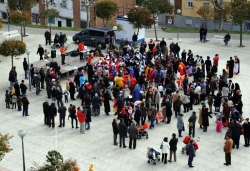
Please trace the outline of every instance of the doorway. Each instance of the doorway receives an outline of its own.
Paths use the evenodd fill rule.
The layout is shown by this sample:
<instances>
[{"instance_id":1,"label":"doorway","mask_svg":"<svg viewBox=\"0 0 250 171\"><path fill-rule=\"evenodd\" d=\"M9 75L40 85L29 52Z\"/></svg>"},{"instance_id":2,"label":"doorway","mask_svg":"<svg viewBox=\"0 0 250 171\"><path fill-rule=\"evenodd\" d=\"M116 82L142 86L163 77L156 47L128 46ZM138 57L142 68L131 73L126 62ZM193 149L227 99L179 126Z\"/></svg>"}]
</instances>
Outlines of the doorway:
<instances>
[{"instance_id":1,"label":"doorway","mask_svg":"<svg viewBox=\"0 0 250 171\"><path fill-rule=\"evenodd\" d=\"M66 19L66 27L72 27L72 20L70 19Z\"/></svg>"},{"instance_id":2,"label":"doorway","mask_svg":"<svg viewBox=\"0 0 250 171\"><path fill-rule=\"evenodd\" d=\"M62 27L62 22L60 21L58 21L58 27Z\"/></svg>"}]
</instances>

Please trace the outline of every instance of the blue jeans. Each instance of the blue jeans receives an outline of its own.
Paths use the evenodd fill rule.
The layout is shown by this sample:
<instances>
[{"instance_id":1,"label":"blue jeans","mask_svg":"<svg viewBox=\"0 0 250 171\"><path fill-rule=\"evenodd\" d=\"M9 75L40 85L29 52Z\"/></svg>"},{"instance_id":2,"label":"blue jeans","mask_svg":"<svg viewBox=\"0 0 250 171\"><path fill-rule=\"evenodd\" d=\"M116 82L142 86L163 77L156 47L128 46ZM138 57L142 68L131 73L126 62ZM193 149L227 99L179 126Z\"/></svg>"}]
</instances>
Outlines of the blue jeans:
<instances>
[{"instance_id":1,"label":"blue jeans","mask_svg":"<svg viewBox=\"0 0 250 171\"><path fill-rule=\"evenodd\" d=\"M28 77L28 70L24 70L25 74L25 79L29 78Z\"/></svg>"},{"instance_id":2,"label":"blue jeans","mask_svg":"<svg viewBox=\"0 0 250 171\"><path fill-rule=\"evenodd\" d=\"M202 37L203 39L204 44L206 41L206 35L203 35Z\"/></svg>"},{"instance_id":3,"label":"blue jeans","mask_svg":"<svg viewBox=\"0 0 250 171\"><path fill-rule=\"evenodd\" d=\"M143 83L141 86L140 84L140 89L141 91L145 91L145 87Z\"/></svg>"},{"instance_id":4,"label":"blue jeans","mask_svg":"<svg viewBox=\"0 0 250 171\"><path fill-rule=\"evenodd\" d=\"M179 52L174 52L174 56L177 57L175 56L179 57Z\"/></svg>"},{"instance_id":5,"label":"blue jeans","mask_svg":"<svg viewBox=\"0 0 250 171\"><path fill-rule=\"evenodd\" d=\"M192 166L192 164L194 156L190 155L189 156L188 161L188 165L191 166Z\"/></svg>"},{"instance_id":6,"label":"blue jeans","mask_svg":"<svg viewBox=\"0 0 250 171\"><path fill-rule=\"evenodd\" d=\"M86 122L86 129L90 129L90 123L88 122Z\"/></svg>"},{"instance_id":7,"label":"blue jeans","mask_svg":"<svg viewBox=\"0 0 250 171\"><path fill-rule=\"evenodd\" d=\"M27 116L28 114L28 106L23 106L23 116Z\"/></svg>"},{"instance_id":8,"label":"blue jeans","mask_svg":"<svg viewBox=\"0 0 250 171\"><path fill-rule=\"evenodd\" d=\"M38 84L36 84L36 93L38 96L40 88L40 83Z\"/></svg>"},{"instance_id":9,"label":"blue jeans","mask_svg":"<svg viewBox=\"0 0 250 171\"><path fill-rule=\"evenodd\" d=\"M150 128L153 127L154 127L154 125L155 117L153 116L152 115L150 119L151 123L150 124Z\"/></svg>"}]
</instances>

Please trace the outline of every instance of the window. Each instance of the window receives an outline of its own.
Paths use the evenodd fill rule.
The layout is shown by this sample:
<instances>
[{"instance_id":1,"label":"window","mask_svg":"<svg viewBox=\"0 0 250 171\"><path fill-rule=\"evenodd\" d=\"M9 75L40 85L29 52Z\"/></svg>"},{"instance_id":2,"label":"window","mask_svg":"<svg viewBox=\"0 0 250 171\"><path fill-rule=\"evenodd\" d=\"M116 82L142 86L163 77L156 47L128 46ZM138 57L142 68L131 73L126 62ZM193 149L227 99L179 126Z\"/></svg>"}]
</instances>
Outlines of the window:
<instances>
[{"instance_id":1,"label":"window","mask_svg":"<svg viewBox=\"0 0 250 171\"><path fill-rule=\"evenodd\" d=\"M8 19L8 16L6 12L2 12L2 19Z\"/></svg>"},{"instance_id":2,"label":"window","mask_svg":"<svg viewBox=\"0 0 250 171\"><path fill-rule=\"evenodd\" d=\"M190 8L194 7L193 6L193 1L188 1L187 3L187 7Z\"/></svg>"},{"instance_id":3,"label":"window","mask_svg":"<svg viewBox=\"0 0 250 171\"><path fill-rule=\"evenodd\" d=\"M63 8L67 8L67 2L66 1L62 1L61 6Z\"/></svg>"},{"instance_id":4,"label":"window","mask_svg":"<svg viewBox=\"0 0 250 171\"><path fill-rule=\"evenodd\" d=\"M87 11L86 8L86 6L82 4L81 5L81 11Z\"/></svg>"},{"instance_id":5,"label":"window","mask_svg":"<svg viewBox=\"0 0 250 171\"><path fill-rule=\"evenodd\" d=\"M204 2L203 5L204 7L208 7L209 6L209 2Z\"/></svg>"},{"instance_id":6,"label":"window","mask_svg":"<svg viewBox=\"0 0 250 171\"><path fill-rule=\"evenodd\" d=\"M94 36L100 37L104 37L104 32L92 30L89 30L89 35Z\"/></svg>"},{"instance_id":7,"label":"window","mask_svg":"<svg viewBox=\"0 0 250 171\"><path fill-rule=\"evenodd\" d=\"M0 0L0 3L5 3L4 0Z\"/></svg>"}]
</instances>

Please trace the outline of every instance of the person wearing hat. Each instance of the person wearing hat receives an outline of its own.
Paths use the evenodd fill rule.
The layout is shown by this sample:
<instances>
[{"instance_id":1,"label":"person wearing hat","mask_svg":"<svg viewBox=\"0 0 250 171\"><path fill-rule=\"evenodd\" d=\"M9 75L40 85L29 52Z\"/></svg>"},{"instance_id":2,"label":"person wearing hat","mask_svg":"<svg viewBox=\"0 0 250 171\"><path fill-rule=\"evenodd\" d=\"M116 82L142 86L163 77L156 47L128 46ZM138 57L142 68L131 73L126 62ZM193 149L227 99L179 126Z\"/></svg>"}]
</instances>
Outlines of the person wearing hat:
<instances>
[{"instance_id":1,"label":"person wearing hat","mask_svg":"<svg viewBox=\"0 0 250 171\"><path fill-rule=\"evenodd\" d=\"M49 102L48 104L49 100L48 99L43 103L43 107L44 119L44 124L48 125L48 118L49 106Z\"/></svg>"},{"instance_id":2,"label":"person wearing hat","mask_svg":"<svg viewBox=\"0 0 250 171\"><path fill-rule=\"evenodd\" d=\"M137 148L136 147L136 142L138 134L138 129L136 125L136 124L135 120L132 124L132 126L130 126L128 130L129 138L129 147L131 150L132 146L132 140L133 142L133 149Z\"/></svg>"}]
</instances>

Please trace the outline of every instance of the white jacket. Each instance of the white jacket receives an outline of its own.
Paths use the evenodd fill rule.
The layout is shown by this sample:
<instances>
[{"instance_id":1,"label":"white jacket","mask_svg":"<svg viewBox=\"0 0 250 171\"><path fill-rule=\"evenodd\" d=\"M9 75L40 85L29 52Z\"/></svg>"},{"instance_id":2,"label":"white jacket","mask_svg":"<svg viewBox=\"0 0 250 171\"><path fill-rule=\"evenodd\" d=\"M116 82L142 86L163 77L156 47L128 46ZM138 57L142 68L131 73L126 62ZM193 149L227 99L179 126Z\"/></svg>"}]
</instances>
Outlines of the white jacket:
<instances>
[{"instance_id":1,"label":"white jacket","mask_svg":"<svg viewBox=\"0 0 250 171\"><path fill-rule=\"evenodd\" d=\"M170 148L169 143L164 141L162 141L163 146L162 151L162 153L167 153L168 155Z\"/></svg>"},{"instance_id":2,"label":"white jacket","mask_svg":"<svg viewBox=\"0 0 250 171\"><path fill-rule=\"evenodd\" d=\"M221 93L222 93L222 97L228 97L229 92L229 88L227 87L223 87Z\"/></svg>"},{"instance_id":3,"label":"white jacket","mask_svg":"<svg viewBox=\"0 0 250 171\"><path fill-rule=\"evenodd\" d=\"M180 99L181 99L183 104L188 104L190 101L190 97L186 95L181 95Z\"/></svg>"},{"instance_id":4,"label":"white jacket","mask_svg":"<svg viewBox=\"0 0 250 171\"><path fill-rule=\"evenodd\" d=\"M201 94L201 87L199 86L197 86L194 91L194 94Z\"/></svg>"}]
</instances>

